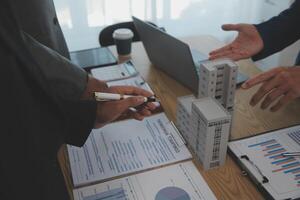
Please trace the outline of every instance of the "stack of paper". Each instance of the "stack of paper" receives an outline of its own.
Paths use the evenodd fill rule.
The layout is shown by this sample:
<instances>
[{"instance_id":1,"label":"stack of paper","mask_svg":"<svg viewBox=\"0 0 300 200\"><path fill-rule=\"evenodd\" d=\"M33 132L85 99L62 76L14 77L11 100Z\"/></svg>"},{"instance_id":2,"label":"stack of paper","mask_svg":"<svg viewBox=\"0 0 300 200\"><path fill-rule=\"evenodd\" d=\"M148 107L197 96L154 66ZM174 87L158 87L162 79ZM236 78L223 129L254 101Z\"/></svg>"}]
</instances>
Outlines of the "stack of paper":
<instances>
[{"instance_id":1,"label":"stack of paper","mask_svg":"<svg viewBox=\"0 0 300 200\"><path fill-rule=\"evenodd\" d=\"M192 157L179 134L172 124L167 118L163 112L146 118L142 121L139 121L131 119L110 124L100 129L94 129L85 144L82 148L72 146L68 146L69 157L70 161L74 185L77 186L93 182L102 181L106 179L122 175L176 162L189 159Z\"/></svg>"},{"instance_id":2,"label":"stack of paper","mask_svg":"<svg viewBox=\"0 0 300 200\"><path fill-rule=\"evenodd\" d=\"M163 200L169 200L216 199L204 180L192 162L183 162L192 158L192 156L187 148L184 140L173 123L166 117L165 113L162 112L145 118L142 122L131 119L116 122L99 129L94 129L87 140L84 146L80 148L68 145L68 151L74 186L79 189L74 189L74 196L76 200ZM153 92L149 86L137 72L134 76L123 78L107 82L108 86L119 85L127 85L139 87L149 91ZM97 182L101 182L101 184L93 185ZM92 186L82 187L85 185L90 185ZM97 76L98 72L93 74ZM153 168L164 167L159 169Z\"/></svg>"},{"instance_id":3,"label":"stack of paper","mask_svg":"<svg viewBox=\"0 0 300 200\"><path fill-rule=\"evenodd\" d=\"M85 187L74 190L74 200L126 200L130 199L135 200L215 200L216 198L192 162L190 161L174 165L126 177L87 187Z\"/></svg>"}]
</instances>

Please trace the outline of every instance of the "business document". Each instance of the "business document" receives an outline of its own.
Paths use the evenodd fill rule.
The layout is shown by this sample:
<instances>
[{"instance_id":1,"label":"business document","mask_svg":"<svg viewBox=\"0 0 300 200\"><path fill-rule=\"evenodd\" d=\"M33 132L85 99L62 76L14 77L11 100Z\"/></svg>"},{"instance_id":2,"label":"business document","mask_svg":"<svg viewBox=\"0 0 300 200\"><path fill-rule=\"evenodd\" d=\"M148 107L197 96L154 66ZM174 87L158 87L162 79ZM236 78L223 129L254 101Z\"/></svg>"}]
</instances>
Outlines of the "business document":
<instances>
[{"instance_id":1,"label":"business document","mask_svg":"<svg viewBox=\"0 0 300 200\"><path fill-rule=\"evenodd\" d=\"M283 153L294 152L300 152L300 125L286 128L255 136L235 141L229 143L230 150L234 153L260 184L274 199L293 199L300 198L300 158L291 156L283 156ZM266 177L268 181L263 182L263 176ZM249 160L242 158L246 156Z\"/></svg>"},{"instance_id":2,"label":"business document","mask_svg":"<svg viewBox=\"0 0 300 200\"><path fill-rule=\"evenodd\" d=\"M109 86L124 85L129 86L133 86L141 88L148 91L153 92L147 82L145 82L143 78L139 75L137 75L137 76L125 79L120 80L112 81L107 82L108 87Z\"/></svg>"},{"instance_id":3,"label":"business document","mask_svg":"<svg viewBox=\"0 0 300 200\"><path fill-rule=\"evenodd\" d=\"M127 61L127 62L120 64L108 66L97 68L95 68L91 70L91 74L96 78L100 80L107 81L120 80L135 76L139 73L138 72L131 61Z\"/></svg>"},{"instance_id":4,"label":"business document","mask_svg":"<svg viewBox=\"0 0 300 200\"><path fill-rule=\"evenodd\" d=\"M134 175L114 180L99 184L73 190L74 198L76 200L215 200L216 198L198 171L194 164L190 161L189 161L158 169L157 169Z\"/></svg>"},{"instance_id":5,"label":"business document","mask_svg":"<svg viewBox=\"0 0 300 200\"><path fill-rule=\"evenodd\" d=\"M112 123L102 128L93 130L83 147L80 148L68 145L68 151L74 187L105 180L114 177L147 169L184 160L191 159L192 156L187 148L183 139L179 132L169 120L163 112L146 118L142 121L133 120L133 119Z\"/></svg>"}]
</instances>

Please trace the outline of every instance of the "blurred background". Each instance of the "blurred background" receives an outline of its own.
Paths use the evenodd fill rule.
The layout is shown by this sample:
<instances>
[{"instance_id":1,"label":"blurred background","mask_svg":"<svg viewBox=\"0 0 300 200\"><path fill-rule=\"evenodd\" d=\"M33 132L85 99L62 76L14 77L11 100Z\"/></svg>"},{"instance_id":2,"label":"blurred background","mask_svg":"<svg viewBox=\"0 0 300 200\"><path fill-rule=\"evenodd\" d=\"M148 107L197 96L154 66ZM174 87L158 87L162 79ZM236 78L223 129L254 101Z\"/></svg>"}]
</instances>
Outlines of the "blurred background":
<instances>
[{"instance_id":1,"label":"blurred background","mask_svg":"<svg viewBox=\"0 0 300 200\"><path fill-rule=\"evenodd\" d=\"M119 22L130 21L132 15L142 19L151 21L165 28L169 34L179 38L188 36L199 35L211 35L228 44L237 34L233 32L225 32L220 29L221 25L225 23L260 23L276 15L291 5L294 0L221 0L124 0L54 0L58 17L66 39L70 51L91 48L99 46L98 41L98 33L106 26ZM284 66L293 65L300 47L300 41L289 47L283 51L267 58L256 63L261 69L266 70L278 66Z\"/></svg>"}]
</instances>

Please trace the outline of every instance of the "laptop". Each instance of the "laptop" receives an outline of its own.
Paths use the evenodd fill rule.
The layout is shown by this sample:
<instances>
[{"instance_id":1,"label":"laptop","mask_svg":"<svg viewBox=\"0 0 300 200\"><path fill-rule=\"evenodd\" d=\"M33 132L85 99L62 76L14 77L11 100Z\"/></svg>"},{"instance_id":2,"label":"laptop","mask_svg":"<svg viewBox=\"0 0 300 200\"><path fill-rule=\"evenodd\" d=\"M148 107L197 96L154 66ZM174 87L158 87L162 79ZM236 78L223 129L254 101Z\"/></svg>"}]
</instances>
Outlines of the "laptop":
<instances>
[{"instance_id":1,"label":"laptop","mask_svg":"<svg viewBox=\"0 0 300 200\"><path fill-rule=\"evenodd\" d=\"M199 70L201 62L207 60L208 57L196 50L191 50L189 46L185 43L170 35L158 28L139 19L135 17L132 17L135 26L143 44L147 54L150 60L154 66L162 70L175 79L190 89L194 94L198 93ZM248 76L238 73L237 84L241 83L248 79Z\"/></svg>"}]
</instances>

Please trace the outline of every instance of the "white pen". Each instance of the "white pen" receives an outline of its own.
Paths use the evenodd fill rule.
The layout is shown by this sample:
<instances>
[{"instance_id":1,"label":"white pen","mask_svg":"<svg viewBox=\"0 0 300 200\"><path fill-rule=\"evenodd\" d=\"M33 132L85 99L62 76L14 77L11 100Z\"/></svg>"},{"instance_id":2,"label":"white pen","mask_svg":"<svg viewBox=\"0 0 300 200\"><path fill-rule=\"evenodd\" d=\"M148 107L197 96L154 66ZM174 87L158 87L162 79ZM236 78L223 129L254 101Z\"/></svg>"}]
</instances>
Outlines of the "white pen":
<instances>
[{"instance_id":1,"label":"white pen","mask_svg":"<svg viewBox=\"0 0 300 200\"><path fill-rule=\"evenodd\" d=\"M282 156L287 157L300 157L300 152L288 152L286 153L282 153Z\"/></svg>"},{"instance_id":2,"label":"white pen","mask_svg":"<svg viewBox=\"0 0 300 200\"><path fill-rule=\"evenodd\" d=\"M107 101L120 100L125 99L131 97L137 97L133 95L128 95L118 94L110 93L94 92L94 96L96 101ZM148 102L158 102L158 99L154 96L150 96L152 97L144 97L144 101L145 103Z\"/></svg>"}]
</instances>

